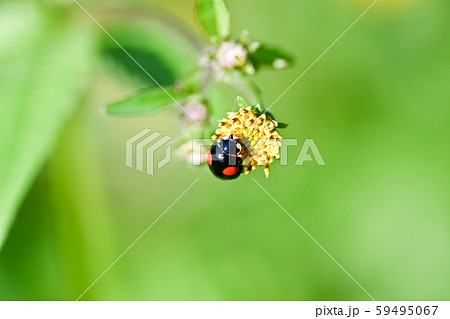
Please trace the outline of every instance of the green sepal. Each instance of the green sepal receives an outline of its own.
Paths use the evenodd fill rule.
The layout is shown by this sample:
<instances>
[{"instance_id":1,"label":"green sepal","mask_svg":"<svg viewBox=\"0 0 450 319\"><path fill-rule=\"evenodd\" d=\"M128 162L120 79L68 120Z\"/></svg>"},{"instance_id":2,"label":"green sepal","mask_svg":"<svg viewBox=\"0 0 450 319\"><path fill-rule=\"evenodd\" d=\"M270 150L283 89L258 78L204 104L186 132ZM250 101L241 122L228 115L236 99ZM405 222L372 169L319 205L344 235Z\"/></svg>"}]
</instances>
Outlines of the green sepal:
<instances>
[{"instance_id":1,"label":"green sepal","mask_svg":"<svg viewBox=\"0 0 450 319\"><path fill-rule=\"evenodd\" d=\"M248 107L249 106L250 106L248 102L243 98L239 96L237 96L235 100L235 104L234 102L235 107L244 108Z\"/></svg>"}]
</instances>

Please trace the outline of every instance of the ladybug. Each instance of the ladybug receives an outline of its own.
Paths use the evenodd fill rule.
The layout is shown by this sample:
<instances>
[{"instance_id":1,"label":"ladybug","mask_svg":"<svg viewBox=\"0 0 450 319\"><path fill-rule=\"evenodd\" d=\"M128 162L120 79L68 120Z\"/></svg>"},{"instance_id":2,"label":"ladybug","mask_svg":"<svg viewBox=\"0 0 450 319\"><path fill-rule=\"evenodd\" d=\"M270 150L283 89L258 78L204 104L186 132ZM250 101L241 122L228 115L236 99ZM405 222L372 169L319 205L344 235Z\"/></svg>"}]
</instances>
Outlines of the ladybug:
<instances>
[{"instance_id":1,"label":"ladybug","mask_svg":"<svg viewBox=\"0 0 450 319\"><path fill-rule=\"evenodd\" d=\"M211 172L218 178L228 180L237 179L243 171L243 156L245 147L241 141L232 135L227 138L221 139L212 146L208 153L207 160Z\"/></svg>"}]
</instances>

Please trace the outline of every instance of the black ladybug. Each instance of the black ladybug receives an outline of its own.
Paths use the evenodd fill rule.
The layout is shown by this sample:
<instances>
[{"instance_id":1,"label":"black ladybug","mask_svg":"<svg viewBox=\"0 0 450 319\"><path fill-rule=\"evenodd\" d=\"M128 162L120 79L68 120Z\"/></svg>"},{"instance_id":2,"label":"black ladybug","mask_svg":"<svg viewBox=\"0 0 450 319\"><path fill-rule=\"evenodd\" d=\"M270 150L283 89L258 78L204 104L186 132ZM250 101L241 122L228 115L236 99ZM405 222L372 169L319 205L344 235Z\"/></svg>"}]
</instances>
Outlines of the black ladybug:
<instances>
[{"instance_id":1,"label":"black ladybug","mask_svg":"<svg viewBox=\"0 0 450 319\"><path fill-rule=\"evenodd\" d=\"M238 178L243 170L243 163L242 154L244 148L240 140L231 135L230 137L221 139L213 145L208 153L207 162L212 173L219 178L229 180Z\"/></svg>"}]
</instances>

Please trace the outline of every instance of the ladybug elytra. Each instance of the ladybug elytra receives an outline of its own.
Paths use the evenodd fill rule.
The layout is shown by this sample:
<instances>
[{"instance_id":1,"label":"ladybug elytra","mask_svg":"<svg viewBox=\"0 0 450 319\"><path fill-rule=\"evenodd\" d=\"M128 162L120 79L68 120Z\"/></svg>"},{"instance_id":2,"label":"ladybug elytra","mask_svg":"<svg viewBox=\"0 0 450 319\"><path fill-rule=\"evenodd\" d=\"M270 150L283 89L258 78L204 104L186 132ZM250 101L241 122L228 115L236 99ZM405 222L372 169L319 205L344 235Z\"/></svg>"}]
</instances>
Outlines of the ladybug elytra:
<instances>
[{"instance_id":1,"label":"ladybug elytra","mask_svg":"<svg viewBox=\"0 0 450 319\"><path fill-rule=\"evenodd\" d=\"M207 161L211 171L216 177L227 180L236 179L243 171L243 160L244 146L241 141L232 135L227 138L220 139L212 146L208 153Z\"/></svg>"}]
</instances>

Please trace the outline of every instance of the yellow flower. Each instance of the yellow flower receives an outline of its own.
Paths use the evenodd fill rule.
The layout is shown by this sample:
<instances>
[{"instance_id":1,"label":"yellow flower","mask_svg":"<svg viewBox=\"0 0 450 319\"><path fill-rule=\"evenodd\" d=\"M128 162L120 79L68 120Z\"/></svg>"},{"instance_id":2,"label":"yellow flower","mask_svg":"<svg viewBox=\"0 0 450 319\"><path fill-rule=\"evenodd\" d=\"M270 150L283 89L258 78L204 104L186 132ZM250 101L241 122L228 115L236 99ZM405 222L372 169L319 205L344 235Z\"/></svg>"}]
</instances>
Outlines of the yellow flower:
<instances>
[{"instance_id":1,"label":"yellow flower","mask_svg":"<svg viewBox=\"0 0 450 319\"><path fill-rule=\"evenodd\" d=\"M242 140L248 152L247 156L244 160L244 164L246 168L245 174L249 174L259 166L264 166L264 171L267 178L269 175L269 167L274 158L279 158L279 150L282 138L276 130L278 123L263 114L256 113L251 107L241 108L236 112L228 113L228 117L219 121L219 128L211 138L215 141L232 135Z\"/></svg>"}]
</instances>

